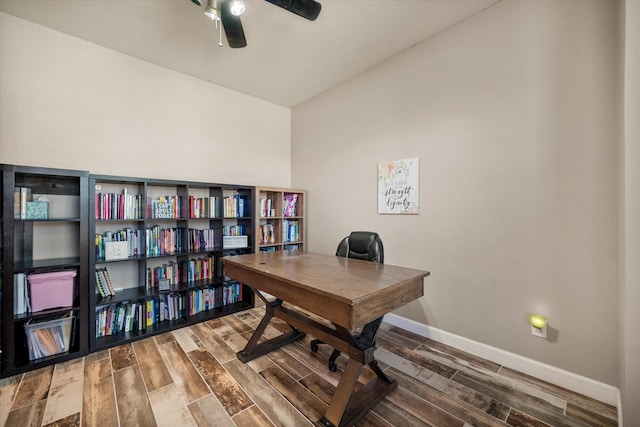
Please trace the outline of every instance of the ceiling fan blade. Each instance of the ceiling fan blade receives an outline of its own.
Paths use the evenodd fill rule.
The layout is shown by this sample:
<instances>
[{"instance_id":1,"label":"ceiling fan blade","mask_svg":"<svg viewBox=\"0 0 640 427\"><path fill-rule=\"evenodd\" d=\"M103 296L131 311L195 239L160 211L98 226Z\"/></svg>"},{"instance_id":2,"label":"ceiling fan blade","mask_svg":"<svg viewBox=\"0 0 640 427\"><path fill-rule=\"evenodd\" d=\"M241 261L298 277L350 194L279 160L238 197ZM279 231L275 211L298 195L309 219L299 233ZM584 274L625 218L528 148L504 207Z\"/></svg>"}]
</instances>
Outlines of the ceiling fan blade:
<instances>
[{"instance_id":1,"label":"ceiling fan blade","mask_svg":"<svg viewBox=\"0 0 640 427\"><path fill-rule=\"evenodd\" d=\"M240 17L233 15L230 11L229 1L221 1L221 19L227 39L229 47L234 48L239 48L246 47L247 44Z\"/></svg>"},{"instance_id":2,"label":"ceiling fan blade","mask_svg":"<svg viewBox=\"0 0 640 427\"><path fill-rule=\"evenodd\" d=\"M311 21L315 20L318 16L321 10L321 4L314 0L265 0L270 3L296 14Z\"/></svg>"},{"instance_id":3,"label":"ceiling fan blade","mask_svg":"<svg viewBox=\"0 0 640 427\"><path fill-rule=\"evenodd\" d=\"M200 0L191 0L192 2L198 6L202 6L202 4Z\"/></svg>"}]
</instances>

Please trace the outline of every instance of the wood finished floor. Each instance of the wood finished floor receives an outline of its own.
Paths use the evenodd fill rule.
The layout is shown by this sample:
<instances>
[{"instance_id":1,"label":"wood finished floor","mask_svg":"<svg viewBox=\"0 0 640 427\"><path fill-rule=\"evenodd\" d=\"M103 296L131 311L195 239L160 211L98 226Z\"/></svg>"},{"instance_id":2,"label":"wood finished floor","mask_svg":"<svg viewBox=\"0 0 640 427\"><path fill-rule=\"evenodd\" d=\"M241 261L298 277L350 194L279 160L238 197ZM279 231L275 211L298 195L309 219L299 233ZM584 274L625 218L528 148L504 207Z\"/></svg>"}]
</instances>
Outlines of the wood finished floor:
<instances>
[{"instance_id":1,"label":"wood finished floor","mask_svg":"<svg viewBox=\"0 0 640 427\"><path fill-rule=\"evenodd\" d=\"M265 311L258 308L89 355L83 358L0 380L0 426L143 426L309 426L323 416L345 364L344 355L338 361L338 372L331 373L325 365L331 350L323 345L318 353L309 352L309 337L246 364L241 363L234 354L243 347ZM357 426L570 426L616 426L616 408L383 323L378 335L376 356L385 372L398 381L399 387L375 407ZM277 335L285 326L275 318L267 332L269 337ZM365 382L374 374L366 368L360 381Z\"/></svg>"}]
</instances>

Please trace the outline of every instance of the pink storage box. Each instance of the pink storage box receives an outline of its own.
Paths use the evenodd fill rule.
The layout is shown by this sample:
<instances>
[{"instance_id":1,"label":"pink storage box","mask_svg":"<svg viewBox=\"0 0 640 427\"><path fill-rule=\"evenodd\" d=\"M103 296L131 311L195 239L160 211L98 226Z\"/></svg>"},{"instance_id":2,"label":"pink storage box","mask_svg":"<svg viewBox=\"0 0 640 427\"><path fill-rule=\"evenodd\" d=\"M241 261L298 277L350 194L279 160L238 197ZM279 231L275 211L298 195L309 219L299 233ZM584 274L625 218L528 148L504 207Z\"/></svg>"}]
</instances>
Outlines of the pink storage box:
<instances>
[{"instance_id":1,"label":"pink storage box","mask_svg":"<svg viewBox=\"0 0 640 427\"><path fill-rule=\"evenodd\" d=\"M75 270L67 270L54 272L33 274L26 276L30 286L31 308L32 312L35 312L51 308L66 307L72 306L73 304Z\"/></svg>"}]
</instances>

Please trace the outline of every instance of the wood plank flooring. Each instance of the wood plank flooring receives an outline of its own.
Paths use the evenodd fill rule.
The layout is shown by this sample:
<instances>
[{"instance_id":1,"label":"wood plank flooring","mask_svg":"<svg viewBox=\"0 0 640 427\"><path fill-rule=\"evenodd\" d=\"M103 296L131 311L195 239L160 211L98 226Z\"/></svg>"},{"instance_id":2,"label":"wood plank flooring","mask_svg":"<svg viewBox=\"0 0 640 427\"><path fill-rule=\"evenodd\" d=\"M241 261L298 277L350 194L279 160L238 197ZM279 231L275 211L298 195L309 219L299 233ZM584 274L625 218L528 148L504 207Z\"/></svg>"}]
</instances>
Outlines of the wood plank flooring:
<instances>
[{"instance_id":1,"label":"wood plank flooring","mask_svg":"<svg viewBox=\"0 0 640 427\"><path fill-rule=\"evenodd\" d=\"M258 308L178 330L21 375L0 380L0 426L124 426L311 426L324 415L346 362L343 355L337 360L338 372L330 372L326 365L331 349L323 344L317 354L309 351L311 336L243 365L234 354L242 349L263 315L263 308ZM357 426L553 426L617 426L616 408L419 336L383 322L378 335L376 356L385 372L398 381L399 387L365 416ZM275 318L266 332L269 337L278 335L285 326ZM374 375L367 367L360 379L363 384Z\"/></svg>"}]
</instances>

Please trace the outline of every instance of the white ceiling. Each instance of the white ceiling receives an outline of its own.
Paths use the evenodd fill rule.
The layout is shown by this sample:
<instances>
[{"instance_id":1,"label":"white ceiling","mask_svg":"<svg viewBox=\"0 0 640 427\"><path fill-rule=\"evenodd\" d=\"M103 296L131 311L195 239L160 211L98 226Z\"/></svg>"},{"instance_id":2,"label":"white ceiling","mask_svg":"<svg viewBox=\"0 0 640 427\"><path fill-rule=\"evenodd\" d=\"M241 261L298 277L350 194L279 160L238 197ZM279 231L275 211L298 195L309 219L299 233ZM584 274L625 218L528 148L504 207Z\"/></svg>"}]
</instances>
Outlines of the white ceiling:
<instances>
[{"instance_id":1,"label":"white ceiling","mask_svg":"<svg viewBox=\"0 0 640 427\"><path fill-rule=\"evenodd\" d=\"M403 51L445 29L491 6L499 0L320 0L323 8L317 21L309 21L262 0L245 0L247 11L241 18L248 44L246 48L232 49L227 46L223 31L223 47L218 46L219 34L214 25L204 14L204 9L187 0L0 0L0 11L156 64L287 107L293 107Z\"/></svg>"}]
</instances>

